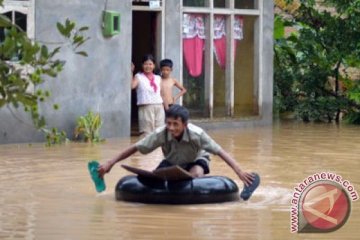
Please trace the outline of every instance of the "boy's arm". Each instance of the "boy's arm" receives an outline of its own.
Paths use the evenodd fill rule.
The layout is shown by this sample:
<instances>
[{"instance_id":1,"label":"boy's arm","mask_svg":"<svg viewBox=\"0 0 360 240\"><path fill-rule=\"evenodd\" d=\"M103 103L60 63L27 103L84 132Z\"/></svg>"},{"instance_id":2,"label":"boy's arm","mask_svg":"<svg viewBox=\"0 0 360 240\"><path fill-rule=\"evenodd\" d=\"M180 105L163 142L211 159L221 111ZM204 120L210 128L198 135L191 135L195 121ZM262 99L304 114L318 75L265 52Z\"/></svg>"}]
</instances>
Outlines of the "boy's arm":
<instances>
[{"instance_id":1,"label":"boy's arm","mask_svg":"<svg viewBox=\"0 0 360 240\"><path fill-rule=\"evenodd\" d=\"M110 171L114 165L118 162L127 158L138 151L138 150L135 144L133 145L132 145L120 153L119 155L105 163L100 165L98 169L98 171L99 175L102 179L105 174L106 173L110 172Z\"/></svg>"},{"instance_id":2,"label":"boy's arm","mask_svg":"<svg viewBox=\"0 0 360 240\"><path fill-rule=\"evenodd\" d=\"M222 148L218 154L235 172L247 187L248 186L253 182L254 178L250 173L244 172L242 171L235 160L226 152L225 152Z\"/></svg>"},{"instance_id":3,"label":"boy's arm","mask_svg":"<svg viewBox=\"0 0 360 240\"><path fill-rule=\"evenodd\" d=\"M173 102L174 100L174 104L177 100L178 99L186 93L187 91L185 87L175 79L173 79L174 83L174 87L175 86L181 91L174 97Z\"/></svg>"}]
</instances>

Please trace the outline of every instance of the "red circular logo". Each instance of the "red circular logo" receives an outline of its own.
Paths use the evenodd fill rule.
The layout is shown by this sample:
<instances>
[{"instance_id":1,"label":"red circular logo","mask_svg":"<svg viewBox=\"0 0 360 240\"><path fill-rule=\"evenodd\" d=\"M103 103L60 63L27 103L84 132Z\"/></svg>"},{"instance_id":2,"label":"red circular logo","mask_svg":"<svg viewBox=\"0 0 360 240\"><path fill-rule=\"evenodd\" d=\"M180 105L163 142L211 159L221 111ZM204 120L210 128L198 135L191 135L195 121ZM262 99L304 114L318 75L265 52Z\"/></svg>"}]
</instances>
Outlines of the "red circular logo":
<instances>
[{"instance_id":1,"label":"red circular logo","mask_svg":"<svg viewBox=\"0 0 360 240\"><path fill-rule=\"evenodd\" d=\"M349 215L350 211L350 202L348 197L346 193L342 188L329 183L321 183L314 186L307 191L303 199L302 206L302 211L307 223L321 231L330 231L335 230L341 227L346 221Z\"/></svg>"}]
</instances>

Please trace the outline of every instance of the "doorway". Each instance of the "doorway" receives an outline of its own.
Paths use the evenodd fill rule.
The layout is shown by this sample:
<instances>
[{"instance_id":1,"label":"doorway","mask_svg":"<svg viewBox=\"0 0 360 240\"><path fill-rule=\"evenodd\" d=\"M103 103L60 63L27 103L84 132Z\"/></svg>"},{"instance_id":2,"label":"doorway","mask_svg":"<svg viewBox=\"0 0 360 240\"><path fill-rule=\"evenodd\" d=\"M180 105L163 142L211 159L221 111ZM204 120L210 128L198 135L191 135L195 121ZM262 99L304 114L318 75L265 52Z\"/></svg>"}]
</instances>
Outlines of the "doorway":
<instances>
[{"instance_id":1,"label":"doorway","mask_svg":"<svg viewBox=\"0 0 360 240\"><path fill-rule=\"evenodd\" d=\"M133 11L132 16L133 20L132 21L132 61L135 66L134 75L142 70L142 59L145 54L152 54L158 63L161 57L161 16L160 12L152 11ZM135 136L140 134L138 126L138 112L136 90L132 90L131 97L131 135Z\"/></svg>"}]
</instances>

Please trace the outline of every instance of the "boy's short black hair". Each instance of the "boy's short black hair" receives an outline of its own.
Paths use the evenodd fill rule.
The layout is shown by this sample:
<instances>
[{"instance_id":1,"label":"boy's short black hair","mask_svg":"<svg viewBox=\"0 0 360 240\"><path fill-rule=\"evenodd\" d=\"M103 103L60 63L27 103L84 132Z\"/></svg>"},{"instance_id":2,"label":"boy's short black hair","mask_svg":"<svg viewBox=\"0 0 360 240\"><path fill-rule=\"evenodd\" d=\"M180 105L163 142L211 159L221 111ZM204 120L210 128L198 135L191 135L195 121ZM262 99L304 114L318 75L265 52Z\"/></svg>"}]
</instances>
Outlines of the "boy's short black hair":
<instances>
[{"instance_id":1,"label":"boy's short black hair","mask_svg":"<svg viewBox=\"0 0 360 240\"><path fill-rule=\"evenodd\" d=\"M172 118L176 119L179 118L181 119L183 123L187 123L187 122L189 118L189 111L184 107L177 104L174 104L166 111L165 116L166 114L166 118Z\"/></svg>"},{"instance_id":2,"label":"boy's short black hair","mask_svg":"<svg viewBox=\"0 0 360 240\"><path fill-rule=\"evenodd\" d=\"M165 67L170 67L172 70L173 64L172 60L168 59L164 59L160 61L160 68Z\"/></svg>"}]
</instances>

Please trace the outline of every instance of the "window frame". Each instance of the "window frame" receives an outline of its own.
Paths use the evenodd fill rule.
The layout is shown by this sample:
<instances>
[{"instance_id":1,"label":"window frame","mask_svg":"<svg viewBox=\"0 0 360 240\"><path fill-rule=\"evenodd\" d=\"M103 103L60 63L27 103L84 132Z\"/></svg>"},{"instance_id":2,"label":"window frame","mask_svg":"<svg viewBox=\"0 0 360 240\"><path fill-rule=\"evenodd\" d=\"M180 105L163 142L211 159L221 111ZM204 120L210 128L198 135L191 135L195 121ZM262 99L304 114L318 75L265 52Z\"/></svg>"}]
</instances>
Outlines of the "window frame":
<instances>
[{"instance_id":1,"label":"window frame","mask_svg":"<svg viewBox=\"0 0 360 240\"><path fill-rule=\"evenodd\" d=\"M234 95L234 85L235 61L233 53L234 50L233 35L235 16L239 15L244 16L254 16L258 18L254 27L255 28L254 45L254 79L254 94L257 98L257 104L260 104L260 94L259 90L260 76L262 69L262 64L260 60L260 55L262 47L262 31L261 31L263 24L263 0L257 0L256 5L258 9L235 9L235 0L226 0L226 8L214 8L214 0L205 0L207 1L204 7L196 7L184 6L182 0L181 7L181 16L185 13L198 13L203 14L207 17L206 24L206 29L210 29L206 33L206 39L213 39L213 29L214 15L226 15L226 30L228 38L227 39L227 67L225 71L225 77L226 81L225 86L225 91L226 116L230 117L234 117L234 106L235 102ZM214 45L213 41L206 41L205 44L204 68L205 74L205 106L206 110L205 115L212 120L214 113L214 61L213 59ZM180 52L183 60L183 46L181 43ZM180 70L180 77L182 83L183 81L183 72ZM183 69L183 61L180 61L180 68ZM183 17L181 17L180 25L182 26Z\"/></svg>"},{"instance_id":2,"label":"window frame","mask_svg":"<svg viewBox=\"0 0 360 240\"><path fill-rule=\"evenodd\" d=\"M18 12L19 12L26 15L27 17L27 24L26 31L28 38L33 39L35 39L35 29L34 25L35 19L35 14L34 1L36 0L5 0L2 7L0 7L0 13L13 12L11 13Z\"/></svg>"},{"instance_id":3,"label":"window frame","mask_svg":"<svg viewBox=\"0 0 360 240\"><path fill-rule=\"evenodd\" d=\"M134 2L149 2L152 0L138 1L134 0L130 3L132 4L131 10L132 8L132 12L137 11L142 11L151 12L149 11L155 12L159 15L159 19L157 23L157 29L160 29L157 34L157 38L161 41L157 46L155 51L156 53L155 55L159 58L163 59L164 58L165 48L165 8L166 0L159 0L160 4L160 7L153 8L149 6L145 6L133 5Z\"/></svg>"}]
</instances>

